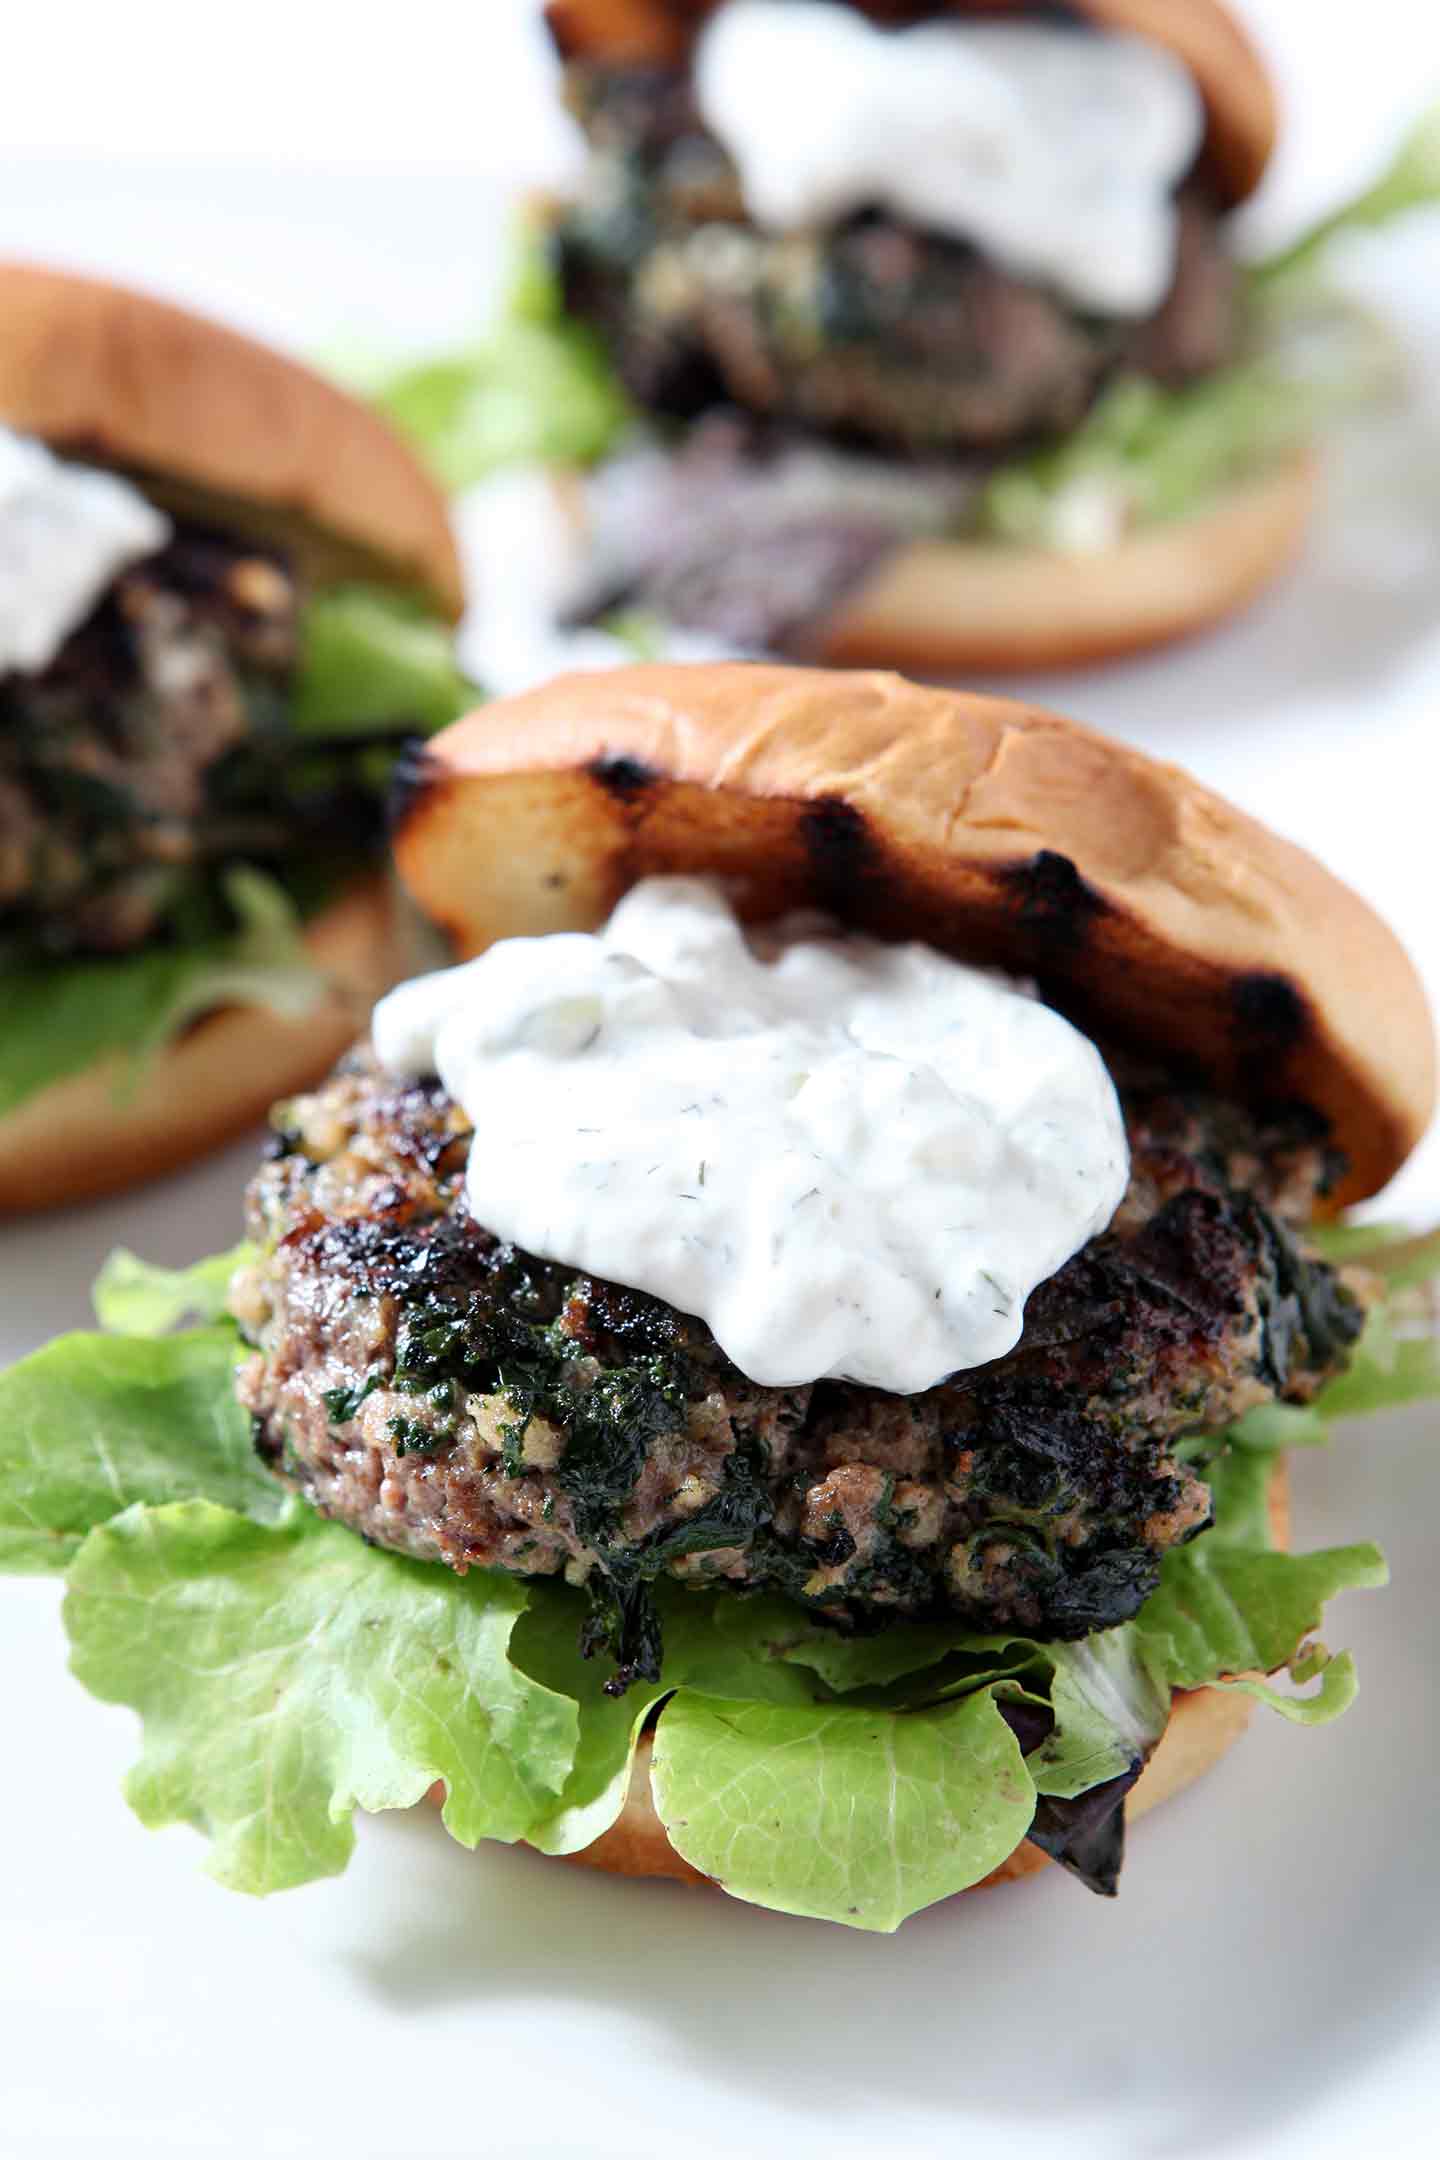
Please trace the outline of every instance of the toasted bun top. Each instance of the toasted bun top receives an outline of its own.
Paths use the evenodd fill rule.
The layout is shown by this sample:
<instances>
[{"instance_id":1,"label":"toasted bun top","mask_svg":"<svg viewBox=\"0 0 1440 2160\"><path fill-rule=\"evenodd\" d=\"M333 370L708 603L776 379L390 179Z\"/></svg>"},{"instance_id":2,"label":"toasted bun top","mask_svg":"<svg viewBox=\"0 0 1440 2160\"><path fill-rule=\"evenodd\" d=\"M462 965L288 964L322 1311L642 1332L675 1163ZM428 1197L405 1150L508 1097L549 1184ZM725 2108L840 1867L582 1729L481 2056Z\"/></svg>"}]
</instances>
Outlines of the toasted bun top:
<instances>
[{"instance_id":1,"label":"toasted bun top","mask_svg":"<svg viewBox=\"0 0 1440 2160\"><path fill-rule=\"evenodd\" d=\"M1273 152L1278 122L1275 97L1263 60L1245 33L1218 0L1075 0L1075 11L1103 28L1134 32L1172 50L1187 65L1204 98L1208 117L1206 165L1226 201L1237 204L1254 190ZM565 59L590 57L674 65L682 63L700 26L720 0L548 0L547 18L557 46ZM906 22L947 11L947 5L962 13L1033 12L1033 0L888 0L854 0L868 14L881 21Z\"/></svg>"},{"instance_id":2,"label":"toasted bun top","mask_svg":"<svg viewBox=\"0 0 1440 2160\"><path fill-rule=\"evenodd\" d=\"M334 575L374 575L424 591L454 619L463 607L462 576L443 497L399 438L374 413L310 370L227 328L152 297L89 278L0 262L0 421L68 453L127 470L167 505L282 534L313 552Z\"/></svg>"},{"instance_id":3,"label":"toasted bun top","mask_svg":"<svg viewBox=\"0 0 1440 2160\"><path fill-rule=\"evenodd\" d=\"M595 927L636 879L663 871L723 874L752 920L814 905L886 937L916 937L958 956L1035 979L1046 998L1098 1040L1149 1054L1241 1101L1304 1101L1325 1115L1349 1162L1339 1204L1379 1190L1429 1124L1435 1098L1434 1037L1425 995L1402 946L1370 908L1318 863L1174 768L1059 716L1015 702L912 684L896 676L739 664L581 673L488 706L435 738L406 778L396 837L397 861L416 898L468 954L499 937Z\"/></svg>"}]
</instances>

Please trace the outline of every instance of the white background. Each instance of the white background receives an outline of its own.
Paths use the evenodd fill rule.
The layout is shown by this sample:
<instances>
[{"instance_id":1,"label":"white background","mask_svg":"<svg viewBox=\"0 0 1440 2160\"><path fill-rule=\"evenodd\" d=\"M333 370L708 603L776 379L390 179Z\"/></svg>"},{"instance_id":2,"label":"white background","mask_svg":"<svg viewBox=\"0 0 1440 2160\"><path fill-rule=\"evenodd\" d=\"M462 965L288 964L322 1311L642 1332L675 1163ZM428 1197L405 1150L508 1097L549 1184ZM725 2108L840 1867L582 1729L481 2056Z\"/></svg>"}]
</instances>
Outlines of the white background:
<instances>
[{"instance_id":1,"label":"white background","mask_svg":"<svg viewBox=\"0 0 1440 2160\"><path fill-rule=\"evenodd\" d=\"M255 1907L210 1886L188 1833L140 1833L116 1790L133 1742L129 1717L91 1704L65 1676L53 1585L0 1584L7 1771L0 1784L0 2154L447 2156L945 2154L1269 2155L1432 2153L1440 2049L1440 1857L1436 1853L1435 1586L1430 1527L1440 1516L1433 1420L1377 1422L1299 1469L1298 1537L1315 1544L1375 1533L1391 1552L1395 1588L1339 1607L1336 1634L1361 1654L1367 1686L1349 1719L1317 1735L1265 1723L1213 1779L1138 1834L1117 1907L1054 1879L922 1916L889 1941L779 1920L696 1894L596 1880L518 1852L459 1853L428 1819L367 1824L344 1879ZM521 0L379 9L257 0L234 12L157 3L8 9L0 124L0 249L130 276L310 351L342 336L401 348L470 331L490 286L501 189L562 173L569 146ZM1355 252L1349 273L1404 326L1416 386L1409 402L1334 459L1327 508L1297 576L1245 620L1184 651L1042 687L1049 700L1179 759L1324 855L1393 917L1440 996L1437 816L1440 640L1440 222ZM1291 98L1291 132L1253 224L1272 241L1365 176L1401 117L1440 87L1440 12L1415 0L1259 0L1247 11L1270 42ZM0 1356L85 1320L85 1284L113 1241L174 1261L230 1241L252 1149L245 1148L140 1197L6 1233L0 1255ZM1440 1155L1427 1148L1391 1203L1420 1220L1440 1211Z\"/></svg>"}]
</instances>

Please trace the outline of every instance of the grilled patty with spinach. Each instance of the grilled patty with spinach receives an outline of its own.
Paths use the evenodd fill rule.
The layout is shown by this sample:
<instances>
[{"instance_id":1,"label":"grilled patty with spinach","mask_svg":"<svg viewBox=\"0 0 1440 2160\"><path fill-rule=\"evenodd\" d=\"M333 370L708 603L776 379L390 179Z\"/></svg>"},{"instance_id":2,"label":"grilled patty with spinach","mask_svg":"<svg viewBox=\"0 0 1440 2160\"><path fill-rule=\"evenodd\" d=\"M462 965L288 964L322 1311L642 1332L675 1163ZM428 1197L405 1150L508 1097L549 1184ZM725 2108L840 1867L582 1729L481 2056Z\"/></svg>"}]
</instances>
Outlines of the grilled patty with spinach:
<instances>
[{"instance_id":1,"label":"grilled patty with spinach","mask_svg":"<svg viewBox=\"0 0 1440 2160\"><path fill-rule=\"evenodd\" d=\"M647 1590L657 1579L777 1590L847 1626L950 1612L975 1627L1075 1638L1130 1618L1156 1584L1161 1556L1209 1523L1205 1440L1258 1403L1307 1401L1344 1363L1363 1316L1348 1288L1305 1244L1305 1225L1337 1166L1310 1118L1258 1120L1232 1106L1122 1074L1133 1174L1116 1220L1031 1297L1022 1340L1009 1356L911 1398L832 1381L785 1389L755 1386L726 1359L703 1324L656 1300L501 1244L468 1214L463 1181L469 1146L504 1145L504 1135L475 1134L441 1086L395 1082L361 1049L320 1090L276 1110L274 1153L249 1188L249 1230L261 1257L238 1277L231 1302L254 1351L239 1379L261 1456L327 1514L416 1559L561 1577L591 1593L590 1640L607 1645L625 1676L657 1670L659 1645Z\"/></svg>"},{"instance_id":2,"label":"grilled patty with spinach","mask_svg":"<svg viewBox=\"0 0 1440 2160\"><path fill-rule=\"evenodd\" d=\"M341 871L379 851L384 795L368 768L373 740L296 736L291 707L301 646L304 593L284 555L196 526L179 526L163 550L124 572L43 673L0 677L0 940L39 955L126 951L218 907L213 874L235 861L279 871L330 857Z\"/></svg>"}]
</instances>

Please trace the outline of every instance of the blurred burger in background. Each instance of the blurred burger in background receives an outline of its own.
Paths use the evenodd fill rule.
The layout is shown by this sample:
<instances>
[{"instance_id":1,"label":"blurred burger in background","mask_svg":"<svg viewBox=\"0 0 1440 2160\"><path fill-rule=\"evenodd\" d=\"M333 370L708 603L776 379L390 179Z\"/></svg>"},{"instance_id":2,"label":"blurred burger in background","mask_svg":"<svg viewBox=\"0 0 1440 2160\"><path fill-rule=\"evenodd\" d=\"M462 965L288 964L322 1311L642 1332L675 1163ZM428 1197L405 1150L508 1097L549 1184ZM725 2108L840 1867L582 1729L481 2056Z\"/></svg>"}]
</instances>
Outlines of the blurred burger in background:
<instances>
[{"instance_id":1,"label":"blurred burger in background","mask_svg":"<svg viewBox=\"0 0 1440 2160\"><path fill-rule=\"evenodd\" d=\"M1088 657L1189 629L1250 596L1293 552L1312 498L1311 458L1294 447L1224 487L1159 541L1120 490L1089 474L1055 491L1005 548L1008 482L1027 451L1075 436L1116 381L1137 377L1168 391L1205 380L1237 359L1245 327L1223 220L1259 181L1275 138L1276 108L1260 58L1212 0L1108 0L1076 9L854 5L851 0L725 0L718 7L555 0L548 13L590 155L582 187L553 234L567 307L597 326L638 407L690 430L680 457L684 500L733 521L741 489L755 536L732 532L722 552L671 543L678 516L657 518L651 579L667 611L766 644L801 633L828 657L960 668Z\"/></svg>"},{"instance_id":2,"label":"blurred burger in background","mask_svg":"<svg viewBox=\"0 0 1440 2160\"><path fill-rule=\"evenodd\" d=\"M384 874L384 800L399 743L444 724L474 697L454 666L449 625L461 610L461 575L442 495L390 428L315 374L228 330L147 296L97 281L11 263L0 273L0 1211L57 1205L173 1168L253 1122L278 1088L318 1076L413 957Z\"/></svg>"},{"instance_id":3,"label":"blurred burger in background","mask_svg":"<svg viewBox=\"0 0 1440 2160\"><path fill-rule=\"evenodd\" d=\"M1316 445L1336 415L1395 379L1394 352L1376 324L1318 289L1312 271L1326 239L1437 194L1440 155L1431 121L1365 197L1261 267L1236 263L1228 223L1263 175L1278 131L1276 102L1262 58L1217 0L1087 0L1070 7L860 0L552 0L545 13L586 157L569 199L544 212L503 322L484 351L397 377L384 399L459 486L525 454L563 468L581 565L560 600L570 624L700 634L726 649L945 672L1059 666L1125 652L1198 629L1251 599L1294 555L1315 499Z\"/></svg>"}]
</instances>

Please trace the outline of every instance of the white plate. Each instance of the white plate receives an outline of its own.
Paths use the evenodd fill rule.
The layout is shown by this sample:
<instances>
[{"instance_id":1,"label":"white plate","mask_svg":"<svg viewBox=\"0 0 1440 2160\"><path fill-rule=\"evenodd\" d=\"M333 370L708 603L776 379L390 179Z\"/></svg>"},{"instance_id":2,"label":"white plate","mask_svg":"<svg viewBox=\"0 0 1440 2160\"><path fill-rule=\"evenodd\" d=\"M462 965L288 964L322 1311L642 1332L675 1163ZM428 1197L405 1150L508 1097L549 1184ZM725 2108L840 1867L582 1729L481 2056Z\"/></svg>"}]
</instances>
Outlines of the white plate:
<instances>
[{"instance_id":1,"label":"white plate","mask_svg":"<svg viewBox=\"0 0 1440 2160\"><path fill-rule=\"evenodd\" d=\"M1432 1535L1440 1504L1434 1417L1393 1415L1297 1468L1297 1537L1311 1544L1379 1536L1396 1572L1390 1592L1343 1599L1332 1632L1362 1657L1363 1695L1342 1724L1311 1735L1266 1720L1210 1780L1138 1831L1117 1905L1050 1878L931 1912L888 1940L778 1919L697 1892L613 1882L500 1848L466 1856L427 1818L366 1823L348 1876L257 1907L211 1886L189 1833L144 1834L118 1798L132 1720L90 1702L66 1676L54 1585L0 1583L0 1640L9 1695L0 1800L0 2150L17 2156L182 2154L371 2156L730 2155L1044 2155L1399 2154L1434 2150L1431 2097L1440 2073L1440 1879ZM1415 405L1343 462L1331 509L1294 580L1243 622L1188 650L1043 689L1044 697L1180 760L1323 853L1394 918L1440 993L1436 791L1440 687L1440 415ZM306 345L347 326L403 322L412 336L463 330L488 266L478 192L446 176L284 176L221 166L98 168L56 160L7 177L0 242L132 272ZM5 1233L0 1258L0 1356L86 1320L85 1285L113 1241L174 1262L230 1241L252 1150L243 1149L139 1197ZM1440 327L1415 313L1440 287L1440 237L1432 227L1378 252L1367 273L1410 307L1422 376L1440 374ZM1416 1220L1440 1211L1440 1159L1427 1148L1397 1195Z\"/></svg>"}]
</instances>

